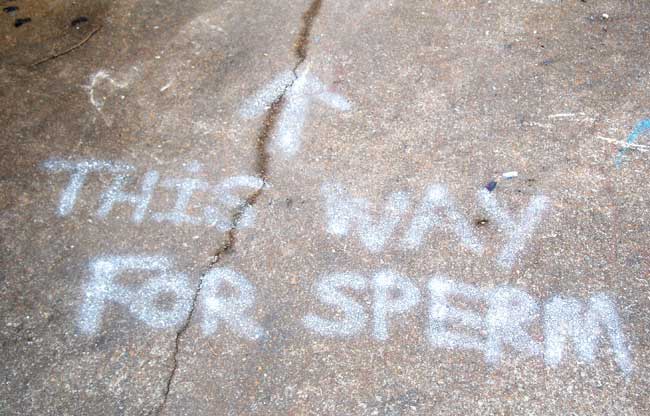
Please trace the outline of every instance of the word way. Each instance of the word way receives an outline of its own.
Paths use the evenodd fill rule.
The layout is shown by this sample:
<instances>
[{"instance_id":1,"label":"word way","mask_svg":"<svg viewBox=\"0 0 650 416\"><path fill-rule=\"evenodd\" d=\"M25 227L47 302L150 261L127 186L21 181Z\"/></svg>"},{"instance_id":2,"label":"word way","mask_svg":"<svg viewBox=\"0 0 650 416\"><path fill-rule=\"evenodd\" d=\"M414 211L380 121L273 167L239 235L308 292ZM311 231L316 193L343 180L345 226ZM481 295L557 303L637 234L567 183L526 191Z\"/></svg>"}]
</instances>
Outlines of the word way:
<instances>
[{"instance_id":1,"label":"word way","mask_svg":"<svg viewBox=\"0 0 650 416\"><path fill-rule=\"evenodd\" d=\"M319 336L345 339L361 335L368 327L372 337L380 342L389 341L405 322L405 314L416 316L416 309L426 299L427 321L424 327L424 335L431 348L454 350L472 350L482 354L487 364L498 365L506 354L517 354L524 357L541 357L549 367L556 367L566 360L571 351L582 362L595 365L605 342L620 371L628 377L633 371L632 359L615 304L607 295L598 292L585 301L570 297L556 295L540 306L535 299L521 289L508 285L485 289L455 281L443 276L435 276L428 280L424 296L413 280L385 268L369 278L355 273L333 273L323 275L315 284L314 291L320 305L313 307L321 313L309 313L296 324ZM91 335L99 332L107 307L117 305L144 324L156 329L177 328L189 318L194 292L187 275L175 271L171 261L161 256L100 256L90 261L88 278L80 311L78 325L81 332ZM245 277L231 269L221 267L210 270L202 279L196 300L197 313L203 335L210 336L226 328L243 339L264 341L266 330L254 319L255 289ZM544 340L539 342L530 335L531 327L540 319ZM137 275L140 283L124 284L123 275ZM370 306L356 298L367 292L370 296Z\"/></svg>"},{"instance_id":2,"label":"word way","mask_svg":"<svg viewBox=\"0 0 650 416\"><path fill-rule=\"evenodd\" d=\"M186 169L188 175L161 179L159 174L155 169L145 173L140 181L133 178L134 167L123 163L101 160L87 159L76 161L53 159L43 162L43 167L47 172L69 174L69 182L61 193L57 210L59 216L64 217L72 213L89 176L93 174L109 175L112 179L109 185L104 188L99 199L99 207L95 214L98 219L106 219L116 206L121 204L132 206L131 222L138 224L142 223L149 213L149 205L156 191L161 188L167 192L175 194L175 202L167 211L150 213L149 220L160 223L202 225L212 226L222 232L228 231L232 226L227 210L246 206L238 226L243 228L253 226L255 218L255 212L252 206L247 206L244 198L237 195L237 190L247 189L252 192L262 188L265 184L262 179L252 176L235 176L226 179L215 185L199 178L193 178L192 174L199 174L203 166L197 162L189 163ZM201 207L202 215L189 215L188 210L192 205L193 198L200 193L209 198L208 206ZM128 189L135 188L139 182L139 190Z\"/></svg>"},{"instance_id":3,"label":"word way","mask_svg":"<svg viewBox=\"0 0 650 416\"><path fill-rule=\"evenodd\" d=\"M371 205L368 200L351 196L339 183L325 183L321 190L326 206L327 231L331 234L342 238L356 231L363 246L371 252L380 252L393 235L398 225L412 206L410 195L404 192L395 192L388 196L385 206L377 218L371 216ZM419 249L424 243L426 238L436 230L455 235L462 246L475 254L479 255L483 253L483 244L475 233L467 218L460 212L445 186L438 184L433 184L426 189L420 203L414 207L412 220L401 240L404 248L410 250ZM505 234L506 243L498 255L497 262L503 268L510 269L538 226L549 200L543 195L534 196L523 211L518 216L514 216L497 201L494 193L482 188L477 195L479 205L496 223L501 231Z\"/></svg>"}]
</instances>

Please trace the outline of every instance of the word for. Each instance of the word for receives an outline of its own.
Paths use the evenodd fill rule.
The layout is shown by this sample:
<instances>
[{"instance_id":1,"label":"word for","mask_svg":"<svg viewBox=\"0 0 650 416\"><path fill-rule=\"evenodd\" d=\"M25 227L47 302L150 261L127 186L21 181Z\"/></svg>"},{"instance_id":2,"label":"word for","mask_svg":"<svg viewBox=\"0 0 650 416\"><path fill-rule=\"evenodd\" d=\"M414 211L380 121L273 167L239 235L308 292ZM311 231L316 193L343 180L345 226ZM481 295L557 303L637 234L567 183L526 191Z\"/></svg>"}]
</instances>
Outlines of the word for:
<instances>
[{"instance_id":1,"label":"word for","mask_svg":"<svg viewBox=\"0 0 650 416\"><path fill-rule=\"evenodd\" d=\"M172 262L161 256L102 256L91 261L89 267L90 277L85 289L85 297L81 308L78 327L84 334L95 334L99 329L106 306L108 302L123 305L132 315L153 328L162 329L177 327L189 318L193 300L193 290L190 286L187 275L174 271ZM264 330L249 315L247 311L254 303L254 288L243 276L227 268L214 268L203 277L199 301L202 306L201 328L204 335L210 335L216 332L222 324L241 337L254 340L264 336ZM137 273L150 275L140 286L132 287L120 283L120 276L129 273ZM164 304L159 300L169 294L173 295L173 300ZM227 297L219 294L228 288L231 292Z\"/></svg>"},{"instance_id":2,"label":"word for","mask_svg":"<svg viewBox=\"0 0 650 416\"><path fill-rule=\"evenodd\" d=\"M371 217L371 203L367 199L352 197L339 183L325 183L321 189L326 205L327 232L342 238L356 230L359 239L366 249L372 252L380 252L394 233L396 228L412 205L409 194L402 192L395 192L388 196L385 206L377 218ZM435 183L427 188L421 201L415 208L412 220L401 240L405 248L412 250L420 248L426 238L434 229L454 234L463 246L478 255L483 253L483 245L467 218L460 213L445 187ZM533 196L528 205L517 218L498 203L494 194L485 189L481 189L477 196L480 205L505 234L506 242L497 259L497 263L504 268L509 269L513 266L519 253L523 250L539 223L548 201L544 195Z\"/></svg>"},{"instance_id":3,"label":"word for","mask_svg":"<svg viewBox=\"0 0 650 416\"><path fill-rule=\"evenodd\" d=\"M526 357L541 356L548 366L555 367L562 363L571 345L578 360L594 365L604 342L609 341L611 354L622 373L629 377L633 370L632 358L623 333L619 316L614 302L604 294L594 294L586 302L570 297L556 296L547 301L542 308L543 342L537 341L528 332L540 315L540 306L530 295L520 289L507 285L485 290L436 275L426 285L428 297L428 321L425 328L425 336L432 348L474 350L484 355L486 362L497 366L507 353L516 353ZM103 256L91 260L89 268L90 277L85 288L78 324L83 333L94 334L99 331L104 313L109 304L119 304L133 316L151 327L160 329L177 327L189 319L192 302L192 290L186 275L173 270L172 262L161 256ZM315 284L315 295L324 306L333 308L326 316L310 313L301 320L307 330L320 336L344 338L360 335L369 325L372 337L380 342L389 340L396 327L405 325L404 314L411 312L422 302L422 294L412 280L390 270L381 270L369 278L353 273L333 273L322 276ZM207 337L225 327L244 339L262 340L267 332L254 318L255 291L253 285L242 275L228 268L214 268L204 276L195 302L202 332ZM121 284L123 275L138 275L140 284ZM369 310L356 297L367 290L371 297Z\"/></svg>"},{"instance_id":4,"label":"word for","mask_svg":"<svg viewBox=\"0 0 650 416\"><path fill-rule=\"evenodd\" d=\"M326 86L306 69L297 75L292 71L283 72L267 85L250 98L246 100L240 111L241 116L248 119L257 117L267 112L282 96L284 103L272 141L272 145L275 149L288 156L292 156L296 153L300 146L302 130L310 110L311 102L315 99L328 106L341 111L348 111L352 107L345 97L327 90Z\"/></svg>"},{"instance_id":5,"label":"word for","mask_svg":"<svg viewBox=\"0 0 650 416\"><path fill-rule=\"evenodd\" d=\"M188 224L213 226L221 232L226 232L232 227L231 220L227 214L226 210L245 206L247 202L234 192L238 189L249 189L253 191L260 189L265 185L262 179L252 176L233 176L215 185L204 180L190 177L174 177L161 180L158 172L154 170L147 171L140 181L136 181L131 177L136 168L123 163L90 159L75 161L52 159L43 163L43 168L48 172L69 174L68 184L61 193L57 210L59 216L64 217L71 214L89 175L94 174L111 175L112 181L102 192L96 216L101 219L107 218L115 206L121 204L130 205L133 209L131 220L135 224L142 223L149 211L149 205L158 186L170 192L174 192L176 197L173 205L168 211L152 213L150 217L153 221L170 223L175 225ZM210 196L210 204L203 208L201 216L192 216L187 212L194 194L200 192ZM255 219L255 212L252 206L246 206L239 225L243 227L251 227ZM191 162L186 171L191 174L200 173L202 166L197 162ZM140 182L140 189L134 193L126 189L134 186L135 182Z\"/></svg>"}]
</instances>

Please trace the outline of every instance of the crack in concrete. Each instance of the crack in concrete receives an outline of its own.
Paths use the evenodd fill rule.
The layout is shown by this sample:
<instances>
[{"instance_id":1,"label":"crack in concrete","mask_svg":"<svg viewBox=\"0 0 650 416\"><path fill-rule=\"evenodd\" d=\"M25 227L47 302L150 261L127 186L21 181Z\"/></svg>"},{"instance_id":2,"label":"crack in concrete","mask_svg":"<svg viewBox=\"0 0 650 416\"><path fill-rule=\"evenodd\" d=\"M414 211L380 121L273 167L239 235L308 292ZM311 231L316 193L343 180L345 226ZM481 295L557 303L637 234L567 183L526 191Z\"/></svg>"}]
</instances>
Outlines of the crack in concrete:
<instances>
[{"instance_id":1,"label":"crack in concrete","mask_svg":"<svg viewBox=\"0 0 650 416\"><path fill-rule=\"evenodd\" d=\"M322 4L322 0L313 0L309 7L302 17L302 26L297 39L294 45L294 52L299 61L298 66L303 62L304 62L307 56L307 49L309 45L309 39L314 20L319 14Z\"/></svg>"},{"instance_id":2,"label":"crack in concrete","mask_svg":"<svg viewBox=\"0 0 650 416\"><path fill-rule=\"evenodd\" d=\"M187 318L176 334L173 353L171 357L172 367L169 376L166 381L161 404L154 410L150 411L148 414L160 415L165 407L178 366L178 361L177 357L180 349L180 343L192 320L199 295L203 286L204 278L208 271L218 264L223 257L232 251L237 241L237 233L239 229L239 223L247 208L256 204L265 187L269 177L269 164L268 143L275 129L277 118L283 106L285 96L298 78L298 69L306 60L309 43L309 39L314 20L319 14L322 4L322 0L313 0L307 10L302 16L302 25L293 48L297 60L292 69L293 79L284 89L280 95L271 105L264 119L262 127L256 139L256 151L255 169L256 175L264 181L265 186L257 190L247 197L244 203L237 207L232 217L232 221L224 242L213 254L206 271L201 276L193 296L190 310Z\"/></svg>"}]
</instances>

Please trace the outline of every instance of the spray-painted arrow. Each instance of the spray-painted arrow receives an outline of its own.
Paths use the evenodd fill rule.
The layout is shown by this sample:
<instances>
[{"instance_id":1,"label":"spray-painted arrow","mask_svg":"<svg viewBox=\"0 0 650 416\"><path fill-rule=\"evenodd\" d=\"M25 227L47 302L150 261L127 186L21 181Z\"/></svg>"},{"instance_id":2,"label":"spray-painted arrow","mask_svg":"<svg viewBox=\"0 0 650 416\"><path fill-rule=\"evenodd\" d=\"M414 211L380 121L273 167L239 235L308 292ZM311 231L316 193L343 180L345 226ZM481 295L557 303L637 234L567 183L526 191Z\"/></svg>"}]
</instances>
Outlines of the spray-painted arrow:
<instances>
[{"instance_id":1,"label":"spray-painted arrow","mask_svg":"<svg viewBox=\"0 0 650 416\"><path fill-rule=\"evenodd\" d=\"M317 78L309 73L308 68L296 77L292 71L286 71L277 76L273 81L259 91L253 96L246 100L240 111L240 115L245 118L255 118L268 111L272 104L284 93L285 105L281 112L272 141L272 146L289 157L294 155L300 146L301 135L313 98L328 106L341 111L350 111L351 105L346 98L338 94L327 91L326 86Z\"/></svg>"}]
</instances>

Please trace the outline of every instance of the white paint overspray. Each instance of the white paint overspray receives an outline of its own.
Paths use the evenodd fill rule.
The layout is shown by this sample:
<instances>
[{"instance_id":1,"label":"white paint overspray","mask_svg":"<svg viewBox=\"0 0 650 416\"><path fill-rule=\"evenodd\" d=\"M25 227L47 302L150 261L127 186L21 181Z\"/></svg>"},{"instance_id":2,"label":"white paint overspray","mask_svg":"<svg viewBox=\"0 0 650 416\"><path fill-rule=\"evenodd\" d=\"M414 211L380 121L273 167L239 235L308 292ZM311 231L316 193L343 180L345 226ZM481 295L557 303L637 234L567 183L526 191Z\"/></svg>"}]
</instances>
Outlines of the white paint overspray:
<instances>
[{"instance_id":1,"label":"white paint overspray","mask_svg":"<svg viewBox=\"0 0 650 416\"><path fill-rule=\"evenodd\" d=\"M565 361L565 352L571 342L579 359L594 366L605 341L609 340L612 355L619 368L628 379L633 371L633 361L614 302L604 294L593 295L586 303L570 297L557 296L546 303L543 318L538 313L538 306L533 298L521 290L508 285L483 290L475 286L453 281L437 275L427 283L430 298L429 321L424 334L433 348L475 350L483 354L487 363L498 366L506 354L513 352L524 357L542 356L542 344L531 337L530 326L541 317L544 331L544 360L548 366L555 367ZM102 256L90 261L90 277L86 285L78 323L81 332L92 335L99 331L105 309L111 304L119 305L151 327L162 329L177 326L188 319L192 303L192 292L186 276L172 271L173 263L163 256ZM350 273L336 273L325 275L316 283L316 295L323 304L334 307L329 319L311 313L302 320L309 331L328 337L350 337L361 333L369 320L361 302L356 301L349 292L371 291L373 319L372 336L381 342L389 339L391 320L414 309L420 301L420 291L409 279L390 270L382 270L373 275L370 286L363 276ZM254 286L243 276L227 267L210 270L203 279L198 297L202 318L201 325L204 336L208 336L226 327L245 339L256 340L264 338L265 330L253 319L253 308L255 303ZM161 306L158 302L164 293L174 295L173 307ZM137 277L138 283L124 284L124 275ZM482 315L472 308L486 310Z\"/></svg>"},{"instance_id":2,"label":"white paint overspray","mask_svg":"<svg viewBox=\"0 0 650 416\"><path fill-rule=\"evenodd\" d=\"M112 118L106 115L103 110L104 105L107 97L97 93L100 85L105 84L110 88L110 92L113 93L118 89L122 89L127 88L138 72L138 67L133 67L125 77L123 77L124 81L117 81L105 70L99 70L90 77L89 84L83 87L88 91L90 103L91 103L106 125L111 127L112 123ZM107 88L104 92L108 92ZM122 100L125 96L121 96Z\"/></svg>"},{"instance_id":3,"label":"white paint overspray","mask_svg":"<svg viewBox=\"0 0 650 416\"><path fill-rule=\"evenodd\" d=\"M389 339L389 322L390 318L408 311L417 305L420 300L420 291L409 280L389 270L384 270L375 274L372 283L374 296L373 299L373 334L376 339L383 341ZM390 295L396 291L400 294L396 297Z\"/></svg>"},{"instance_id":4,"label":"white paint overspray","mask_svg":"<svg viewBox=\"0 0 650 416\"><path fill-rule=\"evenodd\" d=\"M245 175L239 175L225 179L214 186L201 179L185 178L164 178L160 187L175 191L175 202L170 211L154 213L150 218L158 222L168 222L174 225L192 224L213 226L221 232L227 232L232 226L232 218L225 210L242 209L242 214L236 225L241 228L253 227L256 215L254 208L246 203L246 196L237 195L242 188L254 192L269 186L261 178ZM71 214L90 173L109 173L112 178L110 184L102 190L98 209L95 215L100 219L106 219L117 205L127 204L133 207L131 221L136 224L142 223L146 218L151 201L159 184L160 176L156 170L147 171L139 181L131 175L135 168L123 163L90 159L78 161L71 161L59 159L53 159L43 162L42 167L49 172L70 172L69 182L61 193L57 210L59 217ZM192 198L198 191L210 200L202 202L207 204L199 207L192 206L197 212L197 216L190 216L188 212ZM197 174L201 172L202 166L197 160L182 164L188 173ZM127 189L136 186L132 183L140 183L139 190L133 193Z\"/></svg>"},{"instance_id":5,"label":"white paint overspray","mask_svg":"<svg viewBox=\"0 0 650 416\"><path fill-rule=\"evenodd\" d=\"M433 348L470 349L483 352L487 363L498 364L502 358L504 347L508 346L526 357L541 354L541 346L533 340L527 331L529 325L538 316L536 303L529 295L518 289L506 286L499 287L486 292L467 284L457 283L442 277L434 277L428 284L431 301L429 311L429 324L425 334ZM477 313L452 306L450 300L460 297L473 303L487 304L487 312L484 318ZM468 330L463 332L449 330L448 325L460 324Z\"/></svg>"},{"instance_id":6,"label":"white paint overspray","mask_svg":"<svg viewBox=\"0 0 650 416\"><path fill-rule=\"evenodd\" d=\"M57 211L60 216L66 216L70 214L74 208L80 191L85 184L88 174L95 172L105 172L115 174L123 174L132 171L133 167L125 164L102 160L97 160L91 159L76 161L72 161L57 159L51 159L44 162L43 166L45 170L56 173L65 172L70 172L70 179L67 185L61 194Z\"/></svg>"},{"instance_id":7,"label":"white paint overspray","mask_svg":"<svg viewBox=\"0 0 650 416\"><path fill-rule=\"evenodd\" d=\"M466 300L476 303L484 301L484 295L480 289L470 285L455 282L444 277L440 276L431 279L427 285L430 297L429 316L429 323L425 332L428 341L434 348L457 349L471 349L485 351L484 341L479 337L480 333L485 332L485 324L483 319L478 313L452 306L449 300L453 297L461 297ZM464 333L448 329L448 325L459 323L472 332Z\"/></svg>"},{"instance_id":8,"label":"white paint overspray","mask_svg":"<svg viewBox=\"0 0 650 416\"><path fill-rule=\"evenodd\" d=\"M203 304L203 318L201 324L203 334L207 336L216 332L222 323L232 331L242 337L253 340L262 338L265 333L264 329L252 318L248 315L255 302L254 286L240 274L228 268L217 268L210 271L204 276L200 294L200 299ZM236 294L225 296L218 294L226 287L236 290Z\"/></svg>"},{"instance_id":9,"label":"white paint overspray","mask_svg":"<svg viewBox=\"0 0 650 416\"><path fill-rule=\"evenodd\" d=\"M548 199L542 195L538 195L533 197L526 208L520 216L517 223L515 222L509 212L499 205L494 195L486 189L481 189L478 194L478 200L481 205L506 233L508 239L506 244L499 254L497 261L500 266L509 270L513 266L519 253L522 251L541 220L542 215L547 206Z\"/></svg>"},{"instance_id":10,"label":"white paint overspray","mask_svg":"<svg viewBox=\"0 0 650 416\"><path fill-rule=\"evenodd\" d=\"M125 203L133 205L134 209L131 220L135 223L140 223L143 221L157 183L159 179L159 175L157 171L153 170L147 172L142 181L140 193L129 193L124 190L129 178L126 174L116 174L112 183L103 193L101 198L102 202L100 207L97 212L97 217L103 219L107 217L116 203Z\"/></svg>"},{"instance_id":11,"label":"white paint overspray","mask_svg":"<svg viewBox=\"0 0 650 416\"><path fill-rule=\"evenodd\" d=\"M533 320L539 317L537 304L531 296L521 290L507 286L502 286L491 290L487 297L488 309L485 320L488 336L486 341L485 356L487 363L498 364L503 354L503 347L508 346L527 357L541 354L542 350L540 345L532 339L528 332L529 327Z\"/></svg>"},{"instance_id":12,"label":"white paint overspray","mask_svg":"<svg viewBox=\"0 0 650 416\"><path fill-rule=\"evenodd\" d=\"M327 232L340 237L347 236L354 227L358 230L360 240L369 251L376 252L382 250L386 242L392 235L395 229L410 206L409 195L398 191L390 195L379 219L373 220L370 213L371 209L370 204L365 198L353 198L339 183L326 183L321 187L321 192L325 199L327 223Z\"/></svg>"},{"instance_id":13,"label":"white paint overspray","mask_svg":"<svg viewBox=\"0 0 650 416\"><path fill-rule=\"evenodd\" d=\"M310 330L324 336L339 337L348 337L358 334L365 327L367 320L367 315L361 304L355 301L340 290L343 289L349 289L359 291L366 288L366 279L358 275L349 273L335 273L322 277L316 285L316 293L321 302L338 308L337 317L342 314L341 318L336 320L326 319L316 315L310 314L303 318L303 324Z\"/></svg>"},{"instance_id":14,"label":"white paint overspray","mask_svg":"<svg viewBox=\"0 0 650 416\"><path fill-rule=\"evenodd\" d=\"M243 175L229 178L223 181L212 189L212 195L217 202L229 209L236 209L246 205L239 220L237 227L242 228L251 227L254 223L256 218L254 207L246 204L246 200L243 198L234 194L235 190L241 188L247 188L252 191L256 191L268 186L261 178ZM233 227L231 216L223 213L216 206L209 206L204 209L204 215L206 220L211 226L215 226L219 232L226 232Z\"/></svg>"},{"instance_id":15,"label":"white paint overspray","mask_svg":"<svg viewBox=\"0 0 650 416\"><path fill-rule=\"evenodd\" d=\"M153 328L161 329L174 327L180 324L189 316L193 294L188 284L187 275L171 271L172 263L163 256L101 256L92 260L89 265L90 277L85 289L84 300L80 310L78 326L83 333L94 334L99 330L105 308L109 302L121 305L127 308L130 313ZM149 273L154 275L138 287L131 287L121 284L117 280L118 276L126 272ZM160 308L156 301L159 296L164 293L170 293L174 295L173 307L164 309Z\"/></svg>"},{"instance_id":16,"label":"white paint overspray","mask_svg":"<svg viewBox=\"0 0 650 416\"><path fill-rule=\"evenodd\" d=\"M617 310L613 301L603 294L596 294L591 297L587 305L577 299L557 296L546 303L545 307L544 326L545 347L544 358L547 365L555 367L561 363L569 340L573 343L575 352L579 359L593 366L597 357L598 346L606 335L609 340L614 359L621 371L628 376L633 372L633 366L630 351L626 344Z\"/></svg>"},{"instance_id":17,"label":"white paint overspray","mask_svg":"<svg viewBox=\"0 0 650 416\"><path fill-rule=\"evenodd\" d=\"M427 188L423 199L416 211L414 217L405 237L404 242L407 248L412 249L417 249L421 246L424 236L434 227L441 228L452 232L456 235L463 245L476 254L481 254L483 250L482 244L472 230L472 228L467 220L457 209L447 190L443 185L435 184Z\"/></svg>"},{"instance_id":18,"label":"white paint overspray","mask_svg":"<svg viewBox=\"0 0 650 416\"><path fill-rule=\"evenodd\" d=\"M209 190L209 183L201 179L189 178L167 178L160 183L162 187L176 191L176 200L172 211L155 213L152 217L155 221L162 222L166 221L176 225L184 224L198 224L202 223L202 218L190 216L187 212L188 206L194 193L198 191L203 192ZM198 173L201 168L199 164L191 163L187 169L189 173Z\"/></svg>"},{"instance_id":19,"label":"white paint overspray","mask_svg":"<svg viewBox=\"0 0 650 416\"><path fill-rule=\"evenodd\" d=\"M126 88L129 83L125 81L126 82L120 82L113 79L107 71L103 70L99 70L94 74L90 78L89 84L86 88L89 93L89 99L91 103L97 111L101 112L104 104L104 98L106 97L99 98L95 96L95 90L98 85L102 82L106 81L110 83L113 87L120 88Z\"/></svg>"},{"instance_id":20,"label":"white paint overspray","mask_svg":"<svg viewBox=\"0 0 650 416\"><path fill-rule=\"evenodd\" d=\"M257 92L252 96L245 100L239 112L240 116L247 119L255 118L261 115L270 109L273 103L280 97L296 78L292 71L287 70L281 73L268 84Z\"/></svg>"},{"instance_id":21,"label":"white paint overspray","mask_svg":"<svg viewBox=\"0 0 650 416\"><path fill-rule=\"evenodd\" d=\"M246 118L252 118L257 117L266 112L272 104L284 94L284 100L285 104L281 112L276 130L273 136L272 145L274 149L291 158L300 148L302 131L311 106L311 102L315 99L332 108L342 111L347 111L351 109L351 105L345 97L327 90L326 86L317 78L310 73L309 66L295 75L290 71L283 72L269 84L260 90L252 97L246 100L240 111L240 115Z\"/></svg>"}]
</instances>

